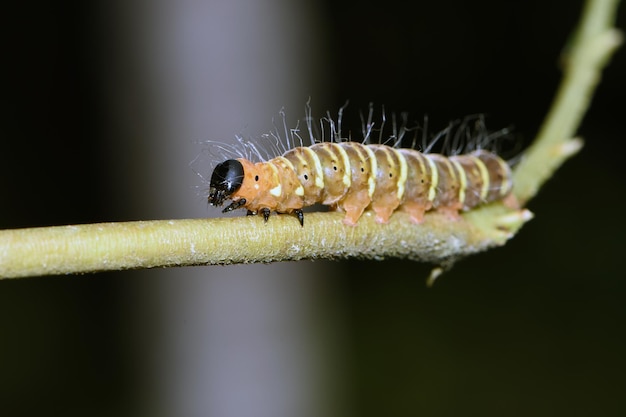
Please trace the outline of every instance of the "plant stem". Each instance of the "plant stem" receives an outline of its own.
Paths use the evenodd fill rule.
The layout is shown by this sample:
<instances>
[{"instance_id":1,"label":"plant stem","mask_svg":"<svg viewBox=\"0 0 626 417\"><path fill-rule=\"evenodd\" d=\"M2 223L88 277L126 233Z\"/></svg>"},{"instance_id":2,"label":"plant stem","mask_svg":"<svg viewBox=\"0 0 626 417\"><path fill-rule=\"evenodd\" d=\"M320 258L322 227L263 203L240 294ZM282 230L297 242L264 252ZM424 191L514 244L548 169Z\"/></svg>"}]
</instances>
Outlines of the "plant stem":
<instances>
[{"instance_id":1,"label":"plant stem","mask_svg":"<svg viewBox=\"0 0 626 417\"><path fill-rule=\"evenodd\" d=\"M619 0L587 0L582 19L576 32L571 46L562 59L564 70L563 78L551 108L533 144L528 148L514 173L514 192L520 203L524 204L534 196L542 185L564 161L582 149L582 140L574 137L583 117L591 102L593 92L601 77L601 72L612 54L621 43L622 39L621 32L612 27L615 18Z\"/></svg>"}]
</instances>

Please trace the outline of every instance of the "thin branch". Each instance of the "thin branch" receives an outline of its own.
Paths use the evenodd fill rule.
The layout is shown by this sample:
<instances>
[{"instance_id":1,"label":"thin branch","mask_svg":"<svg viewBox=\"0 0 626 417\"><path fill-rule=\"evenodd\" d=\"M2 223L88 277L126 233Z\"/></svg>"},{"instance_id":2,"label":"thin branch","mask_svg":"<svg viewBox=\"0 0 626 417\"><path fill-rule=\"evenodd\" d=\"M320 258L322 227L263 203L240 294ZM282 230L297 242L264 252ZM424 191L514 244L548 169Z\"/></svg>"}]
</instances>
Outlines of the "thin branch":
<instances>
[{"instance_id":1,"label":"thin branch","mask_svg":"<svg viewBox=\"0 0 626 417\"><path fill-rule=\"evenodd\" d=\"M0 233L0 277L17 277L138 268L279 261L309 259L406 257L412 259L432 262L482 251L495 243L503 244L525 219L522 214L510 215L500 208L492 207L490 216L484 216L487 223L476 221L451 221L442 215L434 214L422 225L406 228L408 221L404 214L395 215L389 224L381 225L375 222L372 215L366 214L355 227L343 226L341 213L307 213L305 227L301 227L294 216L272 216L266 224L260 216L231 218L109 223L7 230Z\"/></svg>"},{"instance_id":2,"label":"thin branch","mask_svg":"<svg viewBox=\"0 0 626 417\"><path fill-rule=\"evenodd\" d=\"M565 160L577 153L583 146L582 140L574 137L585 113L590 105L594 89L600 81L602 70L613 53L622 42L622 33L613 27L619 0L587 0L582 18L570 48L563 57L564 75L552 106L533 144L524 154L523 158L514 173L514 192L519 201L524 204L536 194L541 186Z\"/></svg>"},{"instance_id":3,"label":"thin branch","mask_svg":"<svg viewBox=\"0 0 626 417\"><path fill-rule=\"evenodd\" d=\"M308 259L380 258L397 257L446 264L458 258L504 244L532 215L526 210L515 210L498 203L464 213L462 220L452 221L441 213L429 212L423 224L413 225L403 213L394 213L389 224L379 226L367 212L355 227L344 226L341 213L308 213L303 228L293 216L272 216L267 224L257 217L111 223L10 230L0 231L0 277L5 278L157 267L278 261ZM534 196L539 188L564 161L580 149L582 142L572 138L590 102L593 90L608 59L620 42L620 33L611 27L619 0L589 0L565 66L564 78L552 108L537 138L515 171L515 196L524 203Z\"/></svg>"}]
</instances>

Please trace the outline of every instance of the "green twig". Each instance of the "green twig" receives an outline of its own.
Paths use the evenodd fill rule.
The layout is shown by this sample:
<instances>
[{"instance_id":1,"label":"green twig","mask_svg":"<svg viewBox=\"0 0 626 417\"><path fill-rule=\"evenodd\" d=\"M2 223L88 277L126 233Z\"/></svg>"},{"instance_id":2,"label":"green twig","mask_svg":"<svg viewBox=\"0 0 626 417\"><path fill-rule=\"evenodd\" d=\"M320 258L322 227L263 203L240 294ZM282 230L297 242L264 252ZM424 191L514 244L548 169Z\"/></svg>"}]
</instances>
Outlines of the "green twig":
<instances>
[{"instance_id":1,"label":"green twig","mask_svg":"<svg viewBox=\"0 0 626 417\"><path fill-rule=\"evenodd\" d=\"M266 225L260 217L110 223L23 229L2 231L0 235L0 275L4 277L16 277L96 271L190 265L264 262L307 259L336 259L350 257L374 258L387 257L406 257L418 260L431 261L478 252L495 243L503 244L510 235L509 229L524 220L518 215L491 215L487 219L498 219L496 224L481 224L461 221L453 222L441 215L431 215L425 224L413 227L404 227L408 220L403 214L396 215L388 225L377 224L369 213L362 218L356 227L344 226L341 213L312 213L307 215L305 227L301 227L294 216L272 216Z\"/></svg>"},{"instance_id":2,"label":"green twig","mask_svg":"<svg viewBox=\"0 0 626 417\"><path fill-rule=\"evenodd\" d=\"M525 153L514 174L515 194L520 202L524 204L534 196L542 185L564 161L582 149L582 140L574 137L584 115L590 104L593 92L601 77L601 72L612 54L621 43L622 39L621 32L612 27L615 18L619 0L588 0L583 13L583 17L572 42L571 46L562 59L564 75L552 106L533 144Z\"/></svg>"}]
</instances>

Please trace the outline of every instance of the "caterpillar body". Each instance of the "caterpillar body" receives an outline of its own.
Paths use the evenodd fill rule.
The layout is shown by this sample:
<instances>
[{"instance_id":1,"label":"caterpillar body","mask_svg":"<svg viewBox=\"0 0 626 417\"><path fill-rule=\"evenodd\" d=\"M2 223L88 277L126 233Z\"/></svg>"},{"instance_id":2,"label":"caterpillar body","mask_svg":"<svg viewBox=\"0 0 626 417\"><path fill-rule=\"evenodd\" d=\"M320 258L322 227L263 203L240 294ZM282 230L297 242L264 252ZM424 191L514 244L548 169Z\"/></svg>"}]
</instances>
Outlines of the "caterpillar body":
<instances>
[{"instance_id":1,"label":"caterpillar body","mask_svg":"<svg viewBox=\"0 0 626 417\"><path fill-rule=\"evenodd\" d=\"M271 212L295 214L303 227L304 221L303 208L319 203L346 213L343 222L355 226L365 210L373 210L377 222L386 224L395 211L407 212L413 223L420 223L428 210L436 210L453 216L482 204L504 199L510 196L513 183L509 165L494 153L484 150L476 150L467 154L451 156L423 153L413 149L398 148L381 144L368 144L338 141L317 143L310 146L293 147L277 157L261 162L253 162L245 158L229 159L215 166L211 177L208 200L211 205L220 206L227 200L233 201L222 210L227 212L240 208L248 209L248 214L262 214L267 222Z\"/></svg>"}]
</instances>

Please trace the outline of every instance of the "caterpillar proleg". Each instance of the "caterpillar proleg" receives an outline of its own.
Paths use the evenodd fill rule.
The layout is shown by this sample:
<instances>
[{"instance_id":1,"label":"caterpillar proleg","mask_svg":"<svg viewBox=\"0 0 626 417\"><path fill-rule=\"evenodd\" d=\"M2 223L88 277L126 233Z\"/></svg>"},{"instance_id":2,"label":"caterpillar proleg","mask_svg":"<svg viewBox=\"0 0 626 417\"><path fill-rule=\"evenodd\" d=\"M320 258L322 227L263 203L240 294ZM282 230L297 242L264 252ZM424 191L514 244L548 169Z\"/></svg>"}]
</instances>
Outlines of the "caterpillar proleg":
<instances>
[{"instance_id":1,"label":"caterpillar proleg","mask_svg":"<svg viewBox=\"0 0 626 417\"><path fill-rule=\"evenodd\" d=\"M233 200L222 211L227 212L240 208L248 209L248 214L262 214L267 222L271 212L295 214L304 226L303 208L318 204L329 206L333 210L345 211L344 224L355 226L366 210L373 210L377 223L387 223L395 211L405 211L413 223L420 223L428 210L437 210L455 217L462 211L467 211L479 205L507 198L512 188L511 170L508 164L494 153L480 148L465 154L446 156L421 152L414 149L378 144L365 143L372 131L371 114L364 126L364 142L342 141L340 130L341 110L336 133L335 124L331 121L333 141L314 143L309 146L292 146L280 155L261 162L253 162L243 157L227 160L216 165L211 176L208 201L211 206L222 206L226 200ZM398 143L402 135L396 133L391 137ZM310 116L307 125L311 133Z\"/></svg>"}]
</instances>

